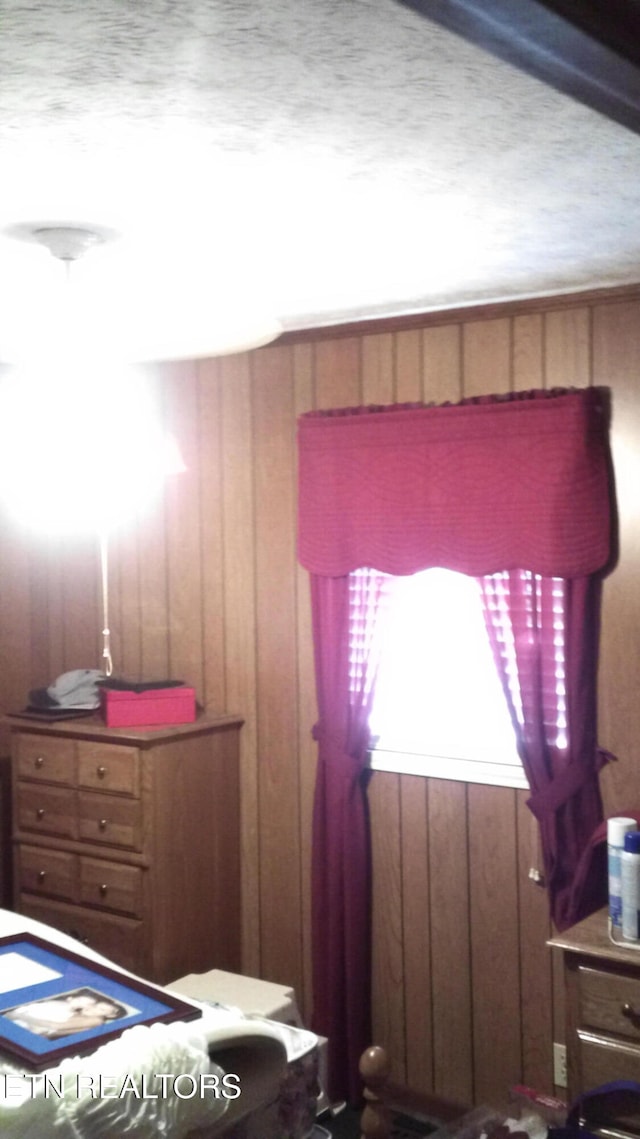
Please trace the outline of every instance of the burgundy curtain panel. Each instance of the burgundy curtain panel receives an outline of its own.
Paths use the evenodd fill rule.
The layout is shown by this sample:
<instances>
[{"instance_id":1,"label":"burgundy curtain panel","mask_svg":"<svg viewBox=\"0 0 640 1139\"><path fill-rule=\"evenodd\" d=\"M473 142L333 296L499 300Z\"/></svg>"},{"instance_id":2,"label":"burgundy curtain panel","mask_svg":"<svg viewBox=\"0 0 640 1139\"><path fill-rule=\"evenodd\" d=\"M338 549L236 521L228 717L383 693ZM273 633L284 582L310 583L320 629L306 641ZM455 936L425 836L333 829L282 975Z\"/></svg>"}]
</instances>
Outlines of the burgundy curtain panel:
<instances>
[{"instance_id":1,"label":"burgundy curtain panel","mask_svg":"<svg viewBox=\"0 0 640 1139\"><path fill-rule=\"evenodd\" d=\"M522 674L522 697L508 690L532 794L530 805L541 825L552 912L562 926L577 918L590 899L578 898L571 884L589 834L603 817L596 775L603 759L596 746L595 693L600 580L613 561L613 502L606 391L591 388L571 391L537 391L471 399L440 406L402 405L306 413L298 423L299 463L298 552L311 577L318 711L318 765L313 834L313 937L314 1029L329 1038L331 1097L355 1099L361 1094L357 1060L370 1041L370 858L366 803L367 722L375 680L375 626L384 592L383 575L406 575L438 565L477 577L526 570L540 579L562 579L566 584L567 698L571 745L555 748L543 738L539 698L542 634L528 656L533 666ZM498 630L489 622L496 660L504 677ZM365 567L379 572L363 577L354 572ZM527 708L525 727L518 702Z\"/></svg>"},{"instance_id":2,"label":"burgundy curtain panel","mask_svg":"<svg viewBox=\"0 0 640 1139\"><path fill-rule=\"evenodd\" d=\"M598 643L601 582L600 574L570 579L540 577L521 571L512 571L481 579L487 629L516 734L518 748L532 795L527 803L539 822L545 873L551 915L558 929L562 931L606 902L606 877L581 875L582 858L591 857L590 840L602 818L598 772L611 755L598 748L596 729Z\"/></svg>"},{"instance_id":3,"label":"burgundy curtain panel","mask_svg":"<svg viewBox=\"0 0 640 1139\"><path fill-rule=\"evenodd\" d=\"M368 722L377 660L375 631L383 606L385 578L372 570L335 577L312 575L312 611L319 717L314 733L320 746L313 821L312 910L314 1021L315 1030L329 1037L328 1080L332 1098L358 1100L362 1091L357 1062L370 1034L370 983L371 975L369 826L365 788L367 751L369 744Z\"/></svg>"}]
</instances>

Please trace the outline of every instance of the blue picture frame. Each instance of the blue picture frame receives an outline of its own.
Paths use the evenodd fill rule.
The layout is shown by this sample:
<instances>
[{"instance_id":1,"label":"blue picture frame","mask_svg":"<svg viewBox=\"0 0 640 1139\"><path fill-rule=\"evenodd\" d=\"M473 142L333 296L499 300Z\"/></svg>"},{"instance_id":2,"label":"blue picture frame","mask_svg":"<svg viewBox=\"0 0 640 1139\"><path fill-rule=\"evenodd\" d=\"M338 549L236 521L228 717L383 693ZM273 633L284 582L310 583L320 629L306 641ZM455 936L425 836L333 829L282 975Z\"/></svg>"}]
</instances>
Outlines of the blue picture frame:
<instances>
[{"instance_id":1,"label":"blue picture frame","mask_svg":"<svg viewBox=\"0 0 640 1139\"><path fill-rule=\"evenodd\" d=\"M29 933L19 933L0 938L0 1052L23 1061L34 1073L55 1066L66 1056L86 1054L134 1025L195 1019L202 1015L200 1008L166 991Z\"/></svg>"}]
</instances>

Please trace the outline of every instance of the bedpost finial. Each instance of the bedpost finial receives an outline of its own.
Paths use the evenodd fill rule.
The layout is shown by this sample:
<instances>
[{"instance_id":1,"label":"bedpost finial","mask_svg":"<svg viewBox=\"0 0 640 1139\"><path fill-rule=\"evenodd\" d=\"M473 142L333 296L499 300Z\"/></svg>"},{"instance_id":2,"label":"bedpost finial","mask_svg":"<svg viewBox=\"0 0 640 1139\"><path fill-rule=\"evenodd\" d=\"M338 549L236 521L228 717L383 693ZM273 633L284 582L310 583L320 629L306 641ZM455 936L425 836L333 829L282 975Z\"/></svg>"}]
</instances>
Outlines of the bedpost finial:
<instances>
[{"instance_id":1,"label":"bedpost finial","mask_svg":"<svg viewBox=\"0 0 640 1139\"><path fill-rule=\"evenodd\" d=\"M360 1073L365 1084L364 1094L365 1104L361 1119L362 1139L390 1139L390 1112L384 1101L384 1090L390 1074L390 1065L386 1050L379 1046L371 1046L361 1056L359 1066Z\"/></svg>"},{"instance_id":2,"label":"bedpost finial","mask_svg":"<svg viewBox=\"0 0 640 1139\"><path fill-rule=\"evenodd\" d=\"M373 1045L365 1050L360 1059L359 1065L360 1073L366 1085L375 1086L387 1080L390 1070L389 1060L385 1049L381 1046Z\"/></svg>"}]
</instances>

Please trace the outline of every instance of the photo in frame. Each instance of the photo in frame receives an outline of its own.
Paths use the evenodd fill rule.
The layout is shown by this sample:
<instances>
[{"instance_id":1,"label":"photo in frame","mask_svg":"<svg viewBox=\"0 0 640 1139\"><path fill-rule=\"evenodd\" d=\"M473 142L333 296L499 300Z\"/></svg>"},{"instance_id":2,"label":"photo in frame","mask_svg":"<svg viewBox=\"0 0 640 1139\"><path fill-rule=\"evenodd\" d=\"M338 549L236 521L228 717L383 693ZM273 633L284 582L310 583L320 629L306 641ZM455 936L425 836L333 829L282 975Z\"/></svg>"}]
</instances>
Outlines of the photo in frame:
<instances>
[{"instance_id":1,"label":"photo in frame","mask_svg":"<svg viewBox=\"0 0 640 1139\"><path fill-rule=\"evenodd\" d=\"M18 1059L35 1072L54 1067L66 1056L87 1054L134 1025L195 1019L202 1015L200 1008L170 993L29 933L20 933L0 938L0 1052L8 1058Z\"/></svg>"}]
</instances>

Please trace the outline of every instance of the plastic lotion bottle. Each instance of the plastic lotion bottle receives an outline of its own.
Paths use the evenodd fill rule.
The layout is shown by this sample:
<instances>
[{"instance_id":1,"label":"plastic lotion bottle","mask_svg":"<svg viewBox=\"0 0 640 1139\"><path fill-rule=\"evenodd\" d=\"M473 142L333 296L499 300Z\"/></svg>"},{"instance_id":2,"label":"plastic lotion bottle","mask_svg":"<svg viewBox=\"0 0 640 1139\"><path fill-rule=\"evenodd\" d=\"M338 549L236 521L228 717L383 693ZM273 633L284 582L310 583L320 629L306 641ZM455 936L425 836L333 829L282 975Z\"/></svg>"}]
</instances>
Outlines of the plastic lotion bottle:
<instances>
[{"instance_id":1,"label":"plastic lotion bottle","mask_svg":"<svg viewBox=\"0 0 640 1139\"><path fill-rule=\"evenodd\" d=\"M638 830L638 824L634 819L627 817L615 817L609 819L607 825L609 917L612 936L620 938L622 934L622 897L621 874L621 859L626 834Z\"/></svg>"},{"instance_id":2,"label":"plastic lotion bottle","mask_svg":"<svg viewBox=\"0 0 640 1139\"><path fill-rule=\"evenodd\" d=\"M622 932L625 939L632 941L640 941L640 831L626 833L624 841L624 849L621 856L622 901Z\"/></svg>"}]
</instances>

